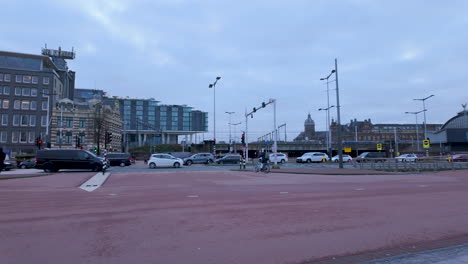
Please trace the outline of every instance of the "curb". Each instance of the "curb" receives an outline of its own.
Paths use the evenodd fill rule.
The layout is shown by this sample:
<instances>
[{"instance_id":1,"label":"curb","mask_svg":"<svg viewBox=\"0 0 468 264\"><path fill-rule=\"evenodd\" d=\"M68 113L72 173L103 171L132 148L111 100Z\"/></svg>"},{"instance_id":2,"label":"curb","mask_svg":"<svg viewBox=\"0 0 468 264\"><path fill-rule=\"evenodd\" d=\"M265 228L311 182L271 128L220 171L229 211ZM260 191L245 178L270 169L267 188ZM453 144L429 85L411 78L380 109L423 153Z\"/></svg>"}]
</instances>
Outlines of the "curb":
<instances>
[{"instance_id":1,"label":"curb","mask_svg":"<svg viewBox=\"0 0 468 264\"><path fill-rule=\"evenodd\" d=\"M52 175L52 173L46 173L42 174L42 173L40 174L29 174L11 175L5 175L5 177L4 178L1 174L0 176L0 180L18 179L21 178L28 178L39 177Z\"/></svg>"}]
</instances>

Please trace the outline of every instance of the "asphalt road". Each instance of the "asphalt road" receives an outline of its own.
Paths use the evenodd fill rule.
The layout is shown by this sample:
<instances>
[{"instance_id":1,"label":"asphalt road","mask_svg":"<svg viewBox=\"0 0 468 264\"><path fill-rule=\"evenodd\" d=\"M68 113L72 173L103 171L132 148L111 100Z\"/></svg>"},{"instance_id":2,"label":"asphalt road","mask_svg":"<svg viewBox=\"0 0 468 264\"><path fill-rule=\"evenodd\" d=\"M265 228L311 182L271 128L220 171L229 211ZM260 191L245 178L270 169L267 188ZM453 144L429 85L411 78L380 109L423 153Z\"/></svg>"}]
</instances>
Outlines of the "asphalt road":
<instances>
[{"instance_id":1,"label":"asphalt road","mask_svg":"<svg viewBox=\"0 0 468 264\"><path fill-rule=\"evenodd\" d=\"M90 172L66 172L42 177L0 180L0 263L201 263L312 263L316 260L337 257L410 245L468 234L468 174L465 170L413 175L332 176L242 172L224 170L202 171L179 169L149 169L136 167L111 168L111 175L102 187L92 192L83 191L77 187L94 175Z\"/></svg>"}]
</instances>

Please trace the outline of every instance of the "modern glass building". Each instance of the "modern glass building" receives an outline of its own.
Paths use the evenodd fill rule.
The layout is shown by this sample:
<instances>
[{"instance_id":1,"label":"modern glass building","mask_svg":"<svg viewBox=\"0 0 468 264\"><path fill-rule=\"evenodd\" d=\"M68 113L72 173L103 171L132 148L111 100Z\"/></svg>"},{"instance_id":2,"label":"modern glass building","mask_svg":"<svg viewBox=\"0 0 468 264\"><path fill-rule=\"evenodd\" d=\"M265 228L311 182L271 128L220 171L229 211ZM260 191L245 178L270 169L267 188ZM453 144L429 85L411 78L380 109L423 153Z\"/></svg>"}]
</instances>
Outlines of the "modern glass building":
<instances>
[{"instance_id":1,"label":"modern glass building","mask_svg":"<svg viewBox=\"0 0 468 264\"><path fill-rule=\"evenodd\" d=\"M153 99L112 98L107 100L118 100L120 105L121 116L123 124L123 131L124 145L127 147L133 147L146 145L167 144L176 144L181 136L185 137L185 142L192 142L192 135L206 132L208 128L208 113L197 110L193 110L193 108L186 105L169 105L159 104L160 102Z\"/></svg>"}]
</instances>

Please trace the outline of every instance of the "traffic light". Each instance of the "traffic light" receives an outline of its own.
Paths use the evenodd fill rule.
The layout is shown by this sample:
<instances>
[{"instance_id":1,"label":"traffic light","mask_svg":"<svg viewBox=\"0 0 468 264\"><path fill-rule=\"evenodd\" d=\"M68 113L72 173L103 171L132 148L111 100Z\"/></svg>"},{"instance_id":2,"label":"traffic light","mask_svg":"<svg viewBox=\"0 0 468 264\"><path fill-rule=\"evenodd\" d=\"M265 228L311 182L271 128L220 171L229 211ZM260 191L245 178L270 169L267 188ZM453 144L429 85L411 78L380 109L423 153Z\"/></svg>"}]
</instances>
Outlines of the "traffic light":
<instances>
[{"instance_id":1,"label":"traffic light","mask_svg":"<svg viewBox=\"0 0 468 264\"><path fill-rule=\"evenodd\" d=\"M76 137L76 148L80 148L81 146L81 141L79 136L77 134Z\"/></svg>"},{"instance_id":2,"label":"traffic light","mask_svg":"<svg viewBox=\"0 0 468 264\"><path fill-rule=\"evenodd\" d=\"M254 114L257 110L254 106L253 109Z\"/></svg>"},{"instance_id":3,"label":"traffic light","mask_svg":"<svg viewBox=\"0 0 468 264\"><path fill-rule=\"evenodd\" d=\"M37 145L38 149L41 149L41 146L43 142L42 141L39 136L36 140L36 147Z\"/></svg>"},{"instance_id":4,"label":"traffic light","mask_svg":"<svg viewBox=\"0 0 468 264\"><path fill-rule=\"evenodd\" d=\"M262 108L265 108L266 105L265 102L262 102Z\"/></svg>"},{"instance_id":5,"label":"traffic light","mask_svg":"<svg viewBox=\"0 0 468 264\"><path fill-rule=\"evenodd\" d=\"M241 136L241 142L244 146L245 144L245 131Z\"/></svg>"},{"instance_id":6,"label":"traffic light","mask_svg":"<svg viewBox=\"0 0 468 264\"><path fill-rule=\"evenodd\" d=\"M106 144L110 144L112 141L112 133L110 132L106 132L105 137L105 142Z\"/></svg>"},{"instance_id":7,"label":"traffic light","mask_svg":"<svg viewBox=\"0 0 468 264\"><path fill-rule=\"evenodd\" d=\"M94 153L97 153L97 148L96 146L93 150Z\"/></svg>"}]
</instances>

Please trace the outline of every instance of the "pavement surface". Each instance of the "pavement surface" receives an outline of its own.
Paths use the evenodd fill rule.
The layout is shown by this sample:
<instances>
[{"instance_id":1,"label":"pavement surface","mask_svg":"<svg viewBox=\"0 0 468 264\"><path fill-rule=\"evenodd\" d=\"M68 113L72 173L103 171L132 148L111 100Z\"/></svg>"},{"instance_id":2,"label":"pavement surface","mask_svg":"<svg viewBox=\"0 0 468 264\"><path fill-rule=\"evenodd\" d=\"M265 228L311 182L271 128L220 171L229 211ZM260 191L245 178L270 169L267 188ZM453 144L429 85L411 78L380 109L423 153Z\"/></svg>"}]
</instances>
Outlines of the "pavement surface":
<instances>
[{"instance_id":1,"label":"pavement surface","mask_svg":"<svg viewBox=\"0 0 468 264\"><path fill-rule=\"evenodd\" d=\"M262 173L227 171L150 170L134 172L129 168L124 171L112 171L104 185L90 193L77 188L97 173L69 171L41 177L0 180L0 263L203 263L354 263L407 253L403 250L389 253L388 249L416 247L420 244L460 237L468 238L468 171L459 171L398 175L335 175L275 173L266 174ZM347 256L362 256L352 259Z\"/></svg>"}]
</instances>

